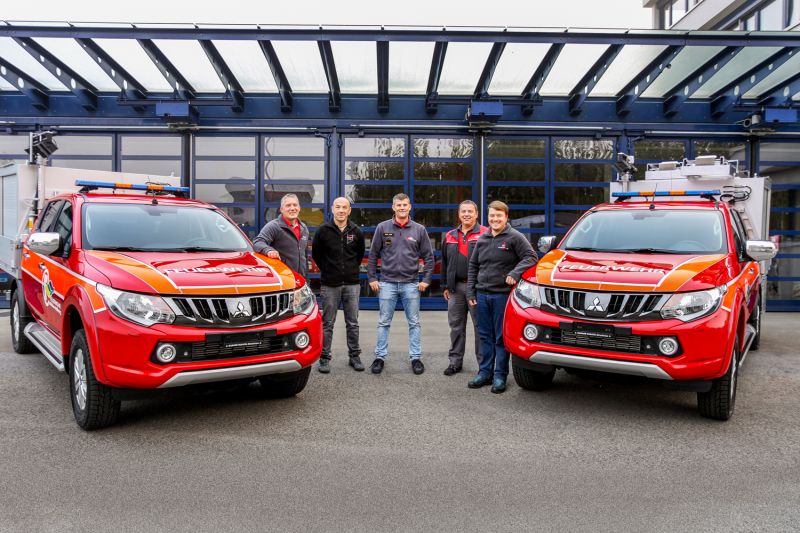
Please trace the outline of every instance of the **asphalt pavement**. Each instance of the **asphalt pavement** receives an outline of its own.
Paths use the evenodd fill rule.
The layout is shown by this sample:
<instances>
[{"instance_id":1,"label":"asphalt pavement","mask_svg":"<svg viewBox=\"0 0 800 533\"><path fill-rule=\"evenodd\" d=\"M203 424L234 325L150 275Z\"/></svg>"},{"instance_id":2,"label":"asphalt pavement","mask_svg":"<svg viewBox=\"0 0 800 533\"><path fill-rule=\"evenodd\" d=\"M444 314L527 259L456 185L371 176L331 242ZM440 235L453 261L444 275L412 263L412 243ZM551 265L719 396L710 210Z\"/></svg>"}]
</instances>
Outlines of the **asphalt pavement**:
<instances>
[{"instance_id":1,"label":"asphalt pavement","mask_svg":"<svg viewBox=\"0 0 800 533\"><path fill-rule=\"evenodd\" d=\"M699 417L693 393L666 390L652 382L573 377L559 371L552 389L543 393L524 391L509 380L509 390L501 395L465 387L477 364L469 353L464 373L448 378L441 374L447 364L448 328L443 312L422 312L425 374L413 376L407 357L406 324L401 312L395 316L386 371L381 376L355 372L346 366L343 319L339 317L332 374L313 373L306 391L289 400L261 400L256 385L236 390L201 394L175 394L159 399L125 403L117 426L88 434L75 426L69 402L67 379L39 355L16 355L10 347L7 313L0 328L0 531L705 531L798 531L800 527L800 350L797 340L799 314L766 314L760 351L749 354L741 378L734 419L724 424ZM362 312L362 345L367 366L374 346L376 313Z\"/></svg>"}]
</instances>

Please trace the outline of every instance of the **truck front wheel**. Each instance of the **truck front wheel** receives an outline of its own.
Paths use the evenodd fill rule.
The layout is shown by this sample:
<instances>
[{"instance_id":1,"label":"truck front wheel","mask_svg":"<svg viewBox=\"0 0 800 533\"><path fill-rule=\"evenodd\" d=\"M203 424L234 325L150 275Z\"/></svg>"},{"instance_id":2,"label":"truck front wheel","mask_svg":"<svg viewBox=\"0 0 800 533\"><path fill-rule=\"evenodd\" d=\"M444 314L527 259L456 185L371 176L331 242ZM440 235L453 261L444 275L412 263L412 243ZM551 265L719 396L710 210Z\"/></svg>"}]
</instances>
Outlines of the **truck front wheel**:
<instances>
[{"instance_id":1,"label":"truck front wheel","mask_svg":"<svg viewBox=\"0 0 800 533\"><path fill-rule=\"evenodd\" d=\"M22 303L20 300L20 290L15 291L12 297L10 319L12 346L16 353L21 354L33 353L37 350L35 346L24 334L25 328L33 319L25 316L22 307Z\"/></svg>"},{"instance_id":2,"label":"truck front wheel","mask_svg":"<svg viewBox=\"0 0 800 533\"><path fill-rule=\"evenodd\" d=\"M555 372L555 368L543 372L525 368L521 365L517 363L517 357L512 355L512 368L515 381L520 387L527 390L542 391L550 387L554 378Z\"/></svg>"},{"instance_id":3,"label":"truck front wheel","mask_svg":"<svg viewBox=\"0 0 800 533\"><path fill-rule=\"evenodd\" d=\"M113 397L112 390L98 381L94 372L84 330L76 331L71 345L69 361L69 371L70 389L73 411L77 423L83 430L91 430L98 429L112 425L116 422L121 406L121 402Z\"/></svg>"},{"instance_id":4,"label":"truck front wheel","mask_svg":"<svg viewBox=\"0 0 800 533\"><path fill-rule=\"evenodd\" d=\"M290 373L284 373L261 376L259 379L263 395L269 398L286 398L294 396L302 391L305 387L308 381L311 369L310 365L309 367Z\"/></svg>"},{"instance_id":5,"label":"truck front wheel","mask_svg":"<svg viewBox=\"0 0 800 533\"><path fill-rule=\"evenodd\" d=\"M734 345L734 351L732 355L729 367L725 375L717 379L712 381L712 386L710 392L697 392L698 406L700 414L705 417L717 420L726 421L730 419L734 411L738 378L739 348L737 339Z\"/></svg>"}]
</instances>

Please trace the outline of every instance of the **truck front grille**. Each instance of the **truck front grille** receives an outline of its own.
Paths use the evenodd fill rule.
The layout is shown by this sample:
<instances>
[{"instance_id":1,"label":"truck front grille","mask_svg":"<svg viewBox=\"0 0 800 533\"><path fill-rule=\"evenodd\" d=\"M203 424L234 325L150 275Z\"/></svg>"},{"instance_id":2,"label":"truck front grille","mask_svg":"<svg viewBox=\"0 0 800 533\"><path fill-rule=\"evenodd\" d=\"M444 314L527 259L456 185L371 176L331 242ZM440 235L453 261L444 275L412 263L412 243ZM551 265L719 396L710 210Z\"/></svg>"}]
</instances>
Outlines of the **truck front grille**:
<instances>
[{"instance_id":1,"label":"truck front grille","mask_svg":"<svg viewBox=\"0 0 800 533\"><path fill-rule=\"evenodd\" d=\"M540 288L542 295L542 309L557 315L596 320L623 321L636 321L657 320L661 319L659 309L670 295L649 293L643 294L598 292L544 286Z\"/></svg>"},{"instance_id":2,"label":"truck front grille","mask_svg":"<svg viewBox=\"0 0 800 533\"><path fill-rule=\"evenodd\" d=\"M179 359L179 362L186 361L202 361L218 359L253 356L280 353L292 349L291 336L287 334L262 339L258 345L236 348L226 347L222 341L215 342L207 341L195 342L191 343L191 353L189 359Z\"/></svg>"},{"instance_id":3,"label":"truck front grille","mask_svg":"<svg viewBox=\"0 0 800 533\"><path fill-rule=\"evenodd\" d=\"M165 299L177 316L174 324L211 328L247 327L275 322L284 319L293 315L293 291L238 297L166 297Z\"/></svg>"},{"instance_id":4,"label":"truck front grille","mask_svg":"<svg viewBox=\"0 0 800 533\"><path fill-rule=\"evenodd\" d=\"M657 350L657 337L615 333L606 337L582 335L573 331L561 328L544 328L539 342L546 344L582 347L591 349L648 355L660 355Z\"/></svg>"}]
</instances>

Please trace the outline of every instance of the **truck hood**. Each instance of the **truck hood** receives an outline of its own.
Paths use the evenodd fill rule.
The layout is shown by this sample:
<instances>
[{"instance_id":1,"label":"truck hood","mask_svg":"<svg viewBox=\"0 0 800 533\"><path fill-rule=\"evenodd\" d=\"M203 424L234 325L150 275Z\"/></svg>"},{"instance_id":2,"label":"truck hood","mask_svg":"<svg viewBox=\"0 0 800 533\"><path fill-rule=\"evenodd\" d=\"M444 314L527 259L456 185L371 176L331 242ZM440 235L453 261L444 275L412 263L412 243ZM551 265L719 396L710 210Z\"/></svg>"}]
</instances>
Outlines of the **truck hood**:
<instances>
[{"instance_id":1,"label":"truck hood","mask_svg":"<svg viewBox=\"0 0 800 533\"><path fill-rule=\"evenodd\" d=\"M726 255L618 254L610 253L568 251L557 249L546 254L537 264L534 277L538 284L592 290L639 292L672 292L708 289L724 283L728 269L725 261Z\"/></svg>"},{"instance_id":2,"label":"truck hood","mask_svg":"<svg viewBox=\"0 0 800 533\"><path fill-rule=\"evenodd\" d=\"M205 295L248 294L294 289L296 285L295 274L281 262L253 252L197 253L120 252L92 250L84 252L88 263L107 277L114 288L127 291L162 294L201 294Z\"/></svg>"}]
</instances>

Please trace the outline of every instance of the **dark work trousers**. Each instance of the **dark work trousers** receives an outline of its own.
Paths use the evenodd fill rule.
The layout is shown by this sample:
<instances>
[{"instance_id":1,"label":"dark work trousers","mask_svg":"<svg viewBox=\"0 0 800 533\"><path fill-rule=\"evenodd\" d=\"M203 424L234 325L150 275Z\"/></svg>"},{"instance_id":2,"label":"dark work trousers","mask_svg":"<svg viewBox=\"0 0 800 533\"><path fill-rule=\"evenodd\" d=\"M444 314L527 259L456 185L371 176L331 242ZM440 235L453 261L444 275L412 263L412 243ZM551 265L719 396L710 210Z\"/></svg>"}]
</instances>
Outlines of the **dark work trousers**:
<instances>
[{"instance_id":1,"label":"dark work trousers","mask_svg":"<svg viewBox=\"0 0 800 533\"><path fill-rule=\"evenodd\" d=\"M478 327L481 341L482 357L479 373L481 377L499 379L505 382L509 371L509 354L505 348L503 337L503 321L504 313L509 294L503 293L493 293L478 291L477 296L477 305Z\"/></svg>"},{"instance_id":2,"label":"dark work trousers","mask_svg":"<svg viewBox=\"0 0 800 533\"><path fill-rule=\"evenodd\" d=\"M451 291L448 302L448 321L450 328L450 335L451 343L449 351L449 364L459 368L462 368L466 345L467 314L471 317L474 334L476 359L479 365L481 361L480 352L480 341L477 326L476 308L468 305L466 295L466 281L458 281L455 290Z\"/></svg>"},{"instance_id":3,"label":"dark work trousers","mask_svg":"<svg viewBox=\"0 0 800 533\"><path fill-rule=\"evenodd\" d=\"M346 335L349 357L360 356L358 315L360 288L360 284L353 284L334 287L322 285L321 290L323 325L323 346L321 359L331 359L331 347L334 325L338 309L341 302L343 308L346 328Z\"/></svg>"}]
</instances>

